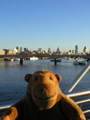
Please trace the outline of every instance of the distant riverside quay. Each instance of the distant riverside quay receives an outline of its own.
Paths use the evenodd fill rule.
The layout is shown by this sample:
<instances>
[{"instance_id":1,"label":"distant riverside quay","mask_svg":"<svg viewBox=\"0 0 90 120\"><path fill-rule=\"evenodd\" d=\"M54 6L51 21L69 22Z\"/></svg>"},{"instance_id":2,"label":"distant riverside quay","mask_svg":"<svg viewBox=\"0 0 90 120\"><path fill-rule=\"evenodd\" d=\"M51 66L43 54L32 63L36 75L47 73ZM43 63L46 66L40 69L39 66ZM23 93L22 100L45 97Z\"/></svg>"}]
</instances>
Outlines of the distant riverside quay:
<instances>
[{"instance_id":1,"label":"distant riverside quay","mask_svg":"<svg viewBox=\"0 0 90 120\"><path fill-rule=\"evenodd\" d=\"M36 54L29 55L27 54L25 55L0 55L0 58L6 58L4 57L11 58L20 58L20 64L23 64L23 62L25 58L36 57L41 58L41 59L45 57L52 59L54 59L54 63L56 64L57 63L56 59L61 58L66 58L64 57L69 58L83 58L87 59L88 62L90 59L90 55L49 55L45 54L47 55L43 54L34 55Z\"/></svg>"}]
</instances>

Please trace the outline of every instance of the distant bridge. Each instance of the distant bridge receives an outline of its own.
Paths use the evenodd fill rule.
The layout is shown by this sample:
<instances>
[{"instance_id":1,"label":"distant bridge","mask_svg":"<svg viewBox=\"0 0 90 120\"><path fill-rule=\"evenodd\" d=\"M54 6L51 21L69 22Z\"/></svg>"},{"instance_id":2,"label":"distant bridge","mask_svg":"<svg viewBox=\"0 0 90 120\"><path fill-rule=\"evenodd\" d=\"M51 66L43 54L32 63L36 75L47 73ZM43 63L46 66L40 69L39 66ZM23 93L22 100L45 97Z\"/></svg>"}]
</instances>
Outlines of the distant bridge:
<instances>
[{"instance_id":1,"label":"distant bridge","mask_svg":"<svg viewBox=\"0 0 90 120\"><path fill-rule=\"evenodd\" d=\"M0 58L6 58L4 57L15 58L20 58L20 64L24 64L23 63L24 58L33 57L39 57L43 58L44 57L48 57L54 59L55 66L57 62L56 63L56 59L61 58L66 58L64 57L70 58L68 57L73 58L78 58L78 57L87 59L89 62L90 58L90 55L47 55L43 54L45 55L41 54L35 55L34 54L30 55L26 54L27 55L0 55Z\"/></svg>"}]
</instances>

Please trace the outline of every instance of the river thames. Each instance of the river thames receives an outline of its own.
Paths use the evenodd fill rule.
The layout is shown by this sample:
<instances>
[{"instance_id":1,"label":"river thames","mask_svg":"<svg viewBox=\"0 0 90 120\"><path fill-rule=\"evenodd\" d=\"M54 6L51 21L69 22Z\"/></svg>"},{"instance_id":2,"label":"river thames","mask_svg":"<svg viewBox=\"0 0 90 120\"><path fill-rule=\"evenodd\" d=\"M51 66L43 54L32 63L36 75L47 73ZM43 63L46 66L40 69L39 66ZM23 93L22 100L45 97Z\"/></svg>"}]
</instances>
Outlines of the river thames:
<instances>
[{"instance_id":1,"label":"river thames","mask_svg":"<svg viewBox=\"0 0 90 120\"><path fill-rule=\"evenodd\" d=\"M75 78L85 66L83 64L82 66L78 65L77 66L73 65L73 60L62 59L62 61L60 62L55 66L53 62L49 62L51 61L48 59L46 60L35 60L37 61L24 60L24 65L20 65L19 62L20 61L12 61L14 62L8 61L0 61L0 102L16 100L23 98L25 94L26 90L27 84L24 79L25 75L29 73L34 73L35 71L44 69L49 70L57 74L61 75L62 79L62 81L60 83L60 87L64 93L65 90ZM87 73L80 82L74 90L74 91L78 91L85 90L89 88L90 88L90 79L89 72L90 74L89 70Z\"/></svg>"},{"instance_id":2,"label":"river thames","mask_svg":"<svg viewBox=\"0 0 90 120\"><path fill-rule=\"evenodd\" d=\"M27 84L28 84L24 79L25 75L29 73L33 74L35 71L45 69L45 70L49 70L56 74L57 74L61 75L62 79L59 85L62 91L64 92L66 89L72 82L75 78L82 70L85 66L83 65L73 65L73 60L62 59L62 61L57 63L57 65L53 65L55 64L48 59L44 59L46 60L35 60L37 61L24 60L24 64L22 65L20 65L19 61L0 61L0 103L10 101L23 99L22 98L25 96ZM90 69L85 76L82 79L79 83L75 88L73 91L79 91L86 90L90 88ZM87 107L90 106L90 105L87 104ZM90 110L90 107L89 108Z\"/></svg>"}]
</instances>

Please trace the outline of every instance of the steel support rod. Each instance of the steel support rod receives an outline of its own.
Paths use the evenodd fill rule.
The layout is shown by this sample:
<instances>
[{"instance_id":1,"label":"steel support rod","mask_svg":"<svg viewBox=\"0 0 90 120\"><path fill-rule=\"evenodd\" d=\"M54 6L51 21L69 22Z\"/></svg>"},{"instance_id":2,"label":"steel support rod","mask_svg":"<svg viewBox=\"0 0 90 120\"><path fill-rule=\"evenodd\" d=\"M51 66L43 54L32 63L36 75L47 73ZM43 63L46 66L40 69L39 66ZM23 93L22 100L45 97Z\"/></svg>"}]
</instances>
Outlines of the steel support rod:
<instances>
[{"instance_id":1,"label":"steel support rod","mask_svg":"<svg viewBox=\"0 0 90 120\"><path fill-rule=\"evenodd\" d=\"M86 113L89 113L90 111L90 110L85 110L87 111L83 111L84 115ZM90 120L89 118L88 120Z\"/></svg>"},{"instance_id":2,"label":"steel support rod","mask_svg":"<svg viewBox=\"0 0 90 120\"><path fill-rule=\"evenodd\" d=\"M73 99L82 97L89 96L90 94L90 88L89 90L78 92L72 92L68 93L70 92L64 93L67 97L69 97Z\"/></svg>"},{"instance_id":3,"label":"steel support rod","mask_svg":"<svg viewBox=\"0 0 90 120\"><path fill-rule=\"evenodd\" d=\"M90 102L90 99L87 99L85 100L75 102L78 104L87 103L85 102Z\"/></svg>"},{"instance_id":4,"label":"steel support rod","mask_svg":"<svg viewBox=\"0 0 90 120\"><path fill-rule=\"evenodd\" d=\"M84 76L90 68L90 60L84 68L79 74L73 81L70 85L64 92L71 92L76 86Z\"/></svg>"}]
</instances>

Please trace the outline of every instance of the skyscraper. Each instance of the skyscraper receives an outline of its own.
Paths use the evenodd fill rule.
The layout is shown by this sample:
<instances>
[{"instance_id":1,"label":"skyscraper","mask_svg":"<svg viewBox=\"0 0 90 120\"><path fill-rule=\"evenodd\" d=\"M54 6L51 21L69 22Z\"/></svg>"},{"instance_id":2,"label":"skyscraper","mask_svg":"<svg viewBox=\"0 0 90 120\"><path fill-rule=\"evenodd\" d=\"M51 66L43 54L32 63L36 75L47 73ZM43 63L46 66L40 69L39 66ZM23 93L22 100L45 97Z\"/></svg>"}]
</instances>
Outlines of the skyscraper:
<instances>
[{"instance_id":1,"label":"skyscraper","mask_svg":"<svg viewBox=\"0 0 90 120\"><path fill-rule=\"evenodd\" d=\"M23 48L21 46L20 49L21 53L23 50Z\"/></svg>"},{"instance_id":2,"label":"skyscraper","mask_svg":"<svg viewBox=\"0 0 90 120\"><path fill-rule=\"evenodd\" d=\"M76 45L75 48L75 54L78 54L78 45Z\"/></svg>"},{"instance_id":3,"label":"skyscraper","mask_svg":"<svg viewBox=\"0 0 90 120\"><path fill-rule=\"evenodd\" d=\"M85 45L83 51L83 52L87 52L87 49Z\"/></svg>"},{"instance_id":4,"label":"skyscraper","mask_svg":"<svg viewBox=\"0 0 90 120\"><path fill-rule=\"evenodd\" d=\"M19 47L17 45L16 49L19 50Z\"/></svg>"}]
</instances>

